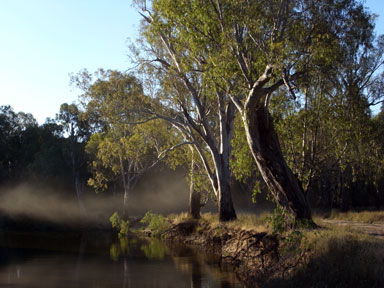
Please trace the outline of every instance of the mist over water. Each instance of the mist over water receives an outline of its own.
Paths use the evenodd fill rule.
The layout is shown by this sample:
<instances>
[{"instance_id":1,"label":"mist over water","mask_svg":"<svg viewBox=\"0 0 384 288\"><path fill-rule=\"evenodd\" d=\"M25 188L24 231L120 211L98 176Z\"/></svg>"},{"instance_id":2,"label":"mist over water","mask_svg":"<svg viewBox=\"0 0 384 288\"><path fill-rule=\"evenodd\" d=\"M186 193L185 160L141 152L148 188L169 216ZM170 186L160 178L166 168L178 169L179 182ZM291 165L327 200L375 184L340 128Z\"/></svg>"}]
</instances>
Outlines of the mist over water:
<instances>
[{"instance_id":1,"label":"mist over water","mask_svg":"<svg viewBox=\"0 0 384 288\"><path fill-rule=\"evenodd\" d=\"M109 226L109 217L116 211L122 212L123 194L121 190L102 192L97 194L90 190L85 192L82 198L86 210L85 214L81 213L75 191L64 191L47 186L27 183L23 183L13 187L0 189L0 213L16 220L25 217L33 220L46 221L55 224L72 225L81 222L93 225ZM184 179L180 177L164 177L164 175L155 175L143 179L142 183L132 190L129 196L129 203L128 207L129 215L135 217L143 215L148 211L156 213L166 213L186 211L188 207L188 188Z\"/></svg>"},{"instance_id":2,"label":"mist over water","mask_svg":"<svg viewBox=\"0 0 384 288\"><path fill-rule=\"evenodd\" d=\"M121 188L110 187L109 191L96 193L88 186L85 190L82 198L85 209L85 214L80 212L79 203L74 190L49 184L30 182L25 182L5 188L0 188L0 214L21 222L26 219L48 222L61 225L87 225L105 228L110 228L109 218L116 210L121 216L123 209L123 192ZM129 194L128 212L130 217L140 217L148 211L165 214L182 212L188 210L189 194L189 188L182 171L173 171L165 170L159 171L153 170L144 176L135 188ZM266 210L271 210L271 202L265 202L265 195L259 195L256 205L252 203L250 194L235 186L232 191L235 208L238 213L260 213ZM216 203L210 202L202 208L202 212L217 212Z\"/></svg>"}]
</instances>

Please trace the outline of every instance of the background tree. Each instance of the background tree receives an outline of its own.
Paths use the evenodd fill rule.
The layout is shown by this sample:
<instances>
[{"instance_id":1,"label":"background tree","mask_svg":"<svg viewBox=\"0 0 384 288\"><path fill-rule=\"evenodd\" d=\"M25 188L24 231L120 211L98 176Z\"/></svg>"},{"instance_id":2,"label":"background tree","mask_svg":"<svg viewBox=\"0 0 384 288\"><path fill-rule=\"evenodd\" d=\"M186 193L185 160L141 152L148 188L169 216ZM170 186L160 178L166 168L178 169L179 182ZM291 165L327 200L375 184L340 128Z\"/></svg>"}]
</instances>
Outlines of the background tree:
<instances>
[{"instance_id":1,"label":"background tree","mask_svg":"<svg viewBox=\"0 0 384 288\"><path fill-rule=\"evenodd\" d=\"M90 136L88 124L82 117L79 109L76 104L69 104L65 103L60 106L60 111L57 116L57 120L63 128L64 133L67 135L66 148L66 153L68 156L72 170L72 174L74 181L75 189L79 206L80 212L84 214L86 213L83 199L85 177L83 168L86 164L86 160L84 150L87 140Z\"/></svg>"},{"instance_id":2,"label":"background tree","mask_svg":"<svg viewBox=\"0 0 384 288\"><path fill-rule=\"evenodd\" d=\"M94 129L99 132L93 134L87 146L87 151L93 155L94 159L91 165L93 176L88 182L93 187L102 190L108 188L108 182L113 182L119 176L123 189L123 197L124 217L128 216L129 194L144 174L166 157L167 153L180 146L178 137L163 121L157 120L140 122L140 118L134 111L136 106L149 104L150 99L144 95L140 84L134 76L116 71L106 71L100 70L97 74L97 79L93 81L89 78L79 75L75 81L79 84L89 81L82 97L86 108L86 115L92 115L92 119L97 120L93 123Z\"/></svg>"}]
</instances>

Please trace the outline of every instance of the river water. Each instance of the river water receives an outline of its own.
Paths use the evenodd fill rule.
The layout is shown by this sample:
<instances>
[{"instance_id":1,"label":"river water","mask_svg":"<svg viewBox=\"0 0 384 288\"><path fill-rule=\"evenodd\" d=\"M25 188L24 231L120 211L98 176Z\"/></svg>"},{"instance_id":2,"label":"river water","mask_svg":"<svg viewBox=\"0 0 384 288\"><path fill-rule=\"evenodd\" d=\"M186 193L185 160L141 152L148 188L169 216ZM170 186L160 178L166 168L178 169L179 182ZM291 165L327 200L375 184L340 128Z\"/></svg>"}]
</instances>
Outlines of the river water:
<instances>
[{"instance_id":1,"label":"river water","mask_svg":"<svg viewBox=\"0 0 384 288\"><path fill-rule=\"evenodd\" d=\"M111 233L99 232L78 233L64 232L0 232L0 287L24 287L53 287L62 288L80 287L84 288L91 287L97 288L156 287L242 287L233 273L220 267L216 258L194 248L163 242L157 239L124 238L120 239Z\"/></svg>"}]
</instances>

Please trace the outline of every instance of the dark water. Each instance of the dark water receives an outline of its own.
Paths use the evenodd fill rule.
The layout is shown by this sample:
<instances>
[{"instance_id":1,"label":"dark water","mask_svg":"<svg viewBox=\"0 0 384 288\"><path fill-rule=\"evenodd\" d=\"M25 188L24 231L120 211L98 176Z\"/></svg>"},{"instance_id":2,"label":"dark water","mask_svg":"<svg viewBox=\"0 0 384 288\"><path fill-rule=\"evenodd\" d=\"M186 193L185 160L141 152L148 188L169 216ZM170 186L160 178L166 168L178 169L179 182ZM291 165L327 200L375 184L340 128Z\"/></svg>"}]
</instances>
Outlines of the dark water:
<instances>
[{"instance_id":1,"label":"dark water","mask_svg":"<svg viewBox=\"0 0 384 288\"><path fill-rule=\"evenodd\" d=\"M242 287L234 274L221 268L215 258L195 249L175 244L165 243L156 239L148 240L136 238L120 239L109 233L42 233L0 232L0 288L7 287L67 287L93 287L97 288L132 287Z\"/></svg>"}]
</instances>

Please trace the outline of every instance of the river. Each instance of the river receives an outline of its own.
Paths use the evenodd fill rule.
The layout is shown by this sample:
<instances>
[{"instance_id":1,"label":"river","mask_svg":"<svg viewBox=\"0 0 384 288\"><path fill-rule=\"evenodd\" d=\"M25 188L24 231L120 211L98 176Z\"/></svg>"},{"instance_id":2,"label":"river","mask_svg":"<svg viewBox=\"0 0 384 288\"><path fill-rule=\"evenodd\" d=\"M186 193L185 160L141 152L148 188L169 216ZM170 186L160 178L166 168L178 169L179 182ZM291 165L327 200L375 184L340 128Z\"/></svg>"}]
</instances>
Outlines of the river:
<instances>
[{"instance_id":1,"label":"river","mask_svg":"<svg viewBox=\"0 0 384 288\"><path fill-rule=\"evenodd\" d=\"M164 242L157 239L124 238L120 239L113 234L104 232L75 233L71 232L0 232L0 287L37 287L41 288L46 287L68 288L75 287L114 288L139 287L194 287L198 288L207 287L242 287L233 273L219 266L218 259L195 248L187 247L179 244Z\"/></svg>"}]
</instances>

